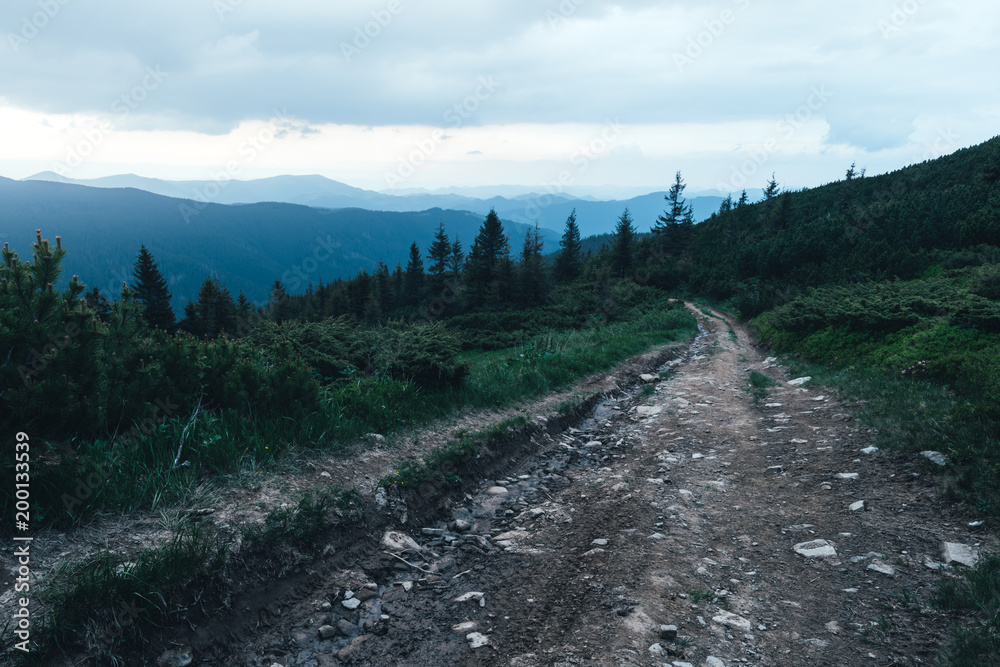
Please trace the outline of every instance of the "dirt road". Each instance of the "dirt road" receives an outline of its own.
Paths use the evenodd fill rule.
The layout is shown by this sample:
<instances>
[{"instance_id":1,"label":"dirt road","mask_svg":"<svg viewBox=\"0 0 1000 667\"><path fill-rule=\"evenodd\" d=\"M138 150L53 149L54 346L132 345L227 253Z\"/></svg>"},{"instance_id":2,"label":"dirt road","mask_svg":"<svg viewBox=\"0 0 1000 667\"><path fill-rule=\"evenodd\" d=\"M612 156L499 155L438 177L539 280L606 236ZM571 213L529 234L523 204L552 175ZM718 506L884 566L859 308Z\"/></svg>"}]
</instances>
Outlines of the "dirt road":
<instances>
[{"instance_id":1,"label":"dirt road","mask_svg":"<svg viewBox=\"0 0 1000 667\"><path fill-rule=\"evenodd\" d=\"M855 424L835 398L815 388L790 385L784 369L767 363L742 327L697 312L703 332L684 356L662 368L663 381L640 381L600 405L588 421L543 443L503 479L490 480L434 524L400 526L395 540L357 558L351 567L301 583L292 601L276 603L268 616L219 644L209 664L260 665L500 665L518 667L549 665L838 665L929 664L948 633L950 618L927 607L929 596L947 570L939 568L942 541L972 545L983 538L971 532L962 509L940 501L928 461L920 457L861 451L872 445L873 434ZM762 372L780 383L758 402L747 390L750 370Z\"/></svg>"}]
</instances>

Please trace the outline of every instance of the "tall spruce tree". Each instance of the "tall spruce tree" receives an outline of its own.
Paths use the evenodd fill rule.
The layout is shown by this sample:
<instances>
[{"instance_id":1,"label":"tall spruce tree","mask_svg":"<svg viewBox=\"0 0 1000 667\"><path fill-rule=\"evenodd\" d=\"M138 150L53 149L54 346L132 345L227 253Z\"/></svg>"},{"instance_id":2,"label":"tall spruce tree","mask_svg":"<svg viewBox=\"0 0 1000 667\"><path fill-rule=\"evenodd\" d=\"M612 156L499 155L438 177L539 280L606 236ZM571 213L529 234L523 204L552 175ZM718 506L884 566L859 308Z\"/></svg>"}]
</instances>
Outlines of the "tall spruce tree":
<instances>
[{"instance_id":1,"label":"tall spruce tree","mask_svg":"<svg viewBox=\"0 0 1000 667\"><path fill-rule=\"evenodd\" d=\"M579 228L576 221L575 208L566 220L564 233L560 241L561 249L555 261L554 272L557 281L564 282L571 282L579 276L582 262L581 251L582 247Z\"/></svg>"},{"instance_id":2,"label":"tall spruce tree","mask_svg":"<svg viewBox=\"0 0 1000 667\"><path fill-rule=\"evenodd\" d=\"M451 253L449 259L448 268L451 275L450 276L453 280L458 281L460 277L465 253L464 252L460 241L457 235L451 246Z\"/></svg>"},{"instance_id":3,"label":"tall spruce tree","mask_svg":"<svg viewBox=\"0 0 1000 667\"><path fill-rule=\"evenodd\" d=\"M468 261L467 280L473 302L477 305L482 305L492 298L498 298L510 292L509 285L498 284L508 279L513 273L509 268L509 239L505 233L501 222L495 210L491 209L480 229L470 251Z\"/></svg>"},{"instance_id":4,"label":"tall spruce tree","mask_svg":"<svg viewBox=\"0 0 1000 667\"><path fill-rule=\"evenodd\" d=\"M181 328L199 337L212 338L224 333L233 334L237 333L239 329L237 307L228 290L214 277L207 277L199 289L198 297L195 302L189 302L185 307L185 318L181 323Z\"/></svg>"},{"instance_id":5,"label":"tall spruce tree","mask_svg":"<svg viewBox=\"0 0 1000 667\"><path fill-rule=\"evenodd\" d=\"M169 292L167 283L158 268L151 254L142 244L132 272L134 281L132 288L136 300L144 306L141 316L152 326L167 331L172 331L176 325L175 315L170 305L171 296Z\"/></svg>"},{"instance_id":6,"label":"tall spruce tree","mask_svg":"<svg viewBox=\"0 0 1000 667\"><path fill-rule=\"evenodd\" d=\"M680 170L675 173L675 181L665 198L668 204L667 208L654 225L652 231L666 253L676 255L682 254L687 248L691 239L693 224L693 208L687 204L683 196L686 185L683 181Z\"/></svg>"},{"instance_id":7,"label":"tall spruce tree","mask_svg":"<svg viewBox=\"0 0 1000 667\"><path fill-rule=\"evenodd\" d=\"M537 223L535 227L527 232L525 238L517 271L519 304L528 307L538 305L544 301L547 289L544 262L542 257L543 243Z\"/></svg>"},{"instance_id":8,"label":"tall spruce tree","mask_svg":"<svg viewBox=\"0 0 1000 667\"><path fill-rule=\"evenodd\" d=\"M425 278L424 267L419 248L415 242L410 247L408 263L405 272L405 298L407 305L413 305L417 304L423 295Z\"/></svg>"},{"instance_id":9,"label":"tall spruce tree","mask_svg":"<svg viewBox=\"0 0 1000 667\"><path fill-rule=\"evenodd\" d=\"M429 262L430 288L433 295L439 294L444 287L445 281L452 249L452 245L445 231L443 223L439 223L434 239L427 253Z\"/></svg>"},{"instance_id":10,"label":"tall spruce tree","mask_svg":"<svg viewBox=\"0 0 1000 667\"><path fill-rule=\"evenodd\" d=\"M632 268L636 238L636 231L627 207L618 220L615 229L611 253L612 272L617 277L626 277Z\"/></svg>"}]
</instances>

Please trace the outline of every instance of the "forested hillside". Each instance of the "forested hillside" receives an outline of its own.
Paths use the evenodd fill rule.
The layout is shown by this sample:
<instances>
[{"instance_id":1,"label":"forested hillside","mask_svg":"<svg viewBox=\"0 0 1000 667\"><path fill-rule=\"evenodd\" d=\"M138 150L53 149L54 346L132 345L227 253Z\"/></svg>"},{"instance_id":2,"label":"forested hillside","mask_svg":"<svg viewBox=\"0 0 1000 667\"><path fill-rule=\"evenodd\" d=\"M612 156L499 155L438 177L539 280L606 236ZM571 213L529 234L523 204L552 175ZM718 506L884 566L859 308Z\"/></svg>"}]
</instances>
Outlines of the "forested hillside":
<instances>
[{"instance_id":1,"label":"forested hillside","mask_svg":"<svg viewBox=\"0 0 1000 667\"><path fill-rule=\"evenodd\" d=\"M302 291L311 283L353 276L362 270L373 271L381 259L392 267L405 260L412 241L427 246L440 222L468 248L483 217L465 212L439 209L420 212L385 212L355 209L330 210L290 204L262 203L241 206L212 204L161 196L134 189L103 189L40 181L21 182L0 178L0 241L26 250L35 238L35 229L56 230L73 250L66 258L65 277L75 275L113 299L128 278L140 244L150 248L170 286L175 310L181 311L187 301L195 299L202 281L210 275L221 279L234 294L242 291L252 302L265 302L275 279L283 279L292 291ZM529 226L508 223L513 243L521 244ZM553 232L542 230L543 239L551 245L558 239Z\"/></svg>"}]
</instances>

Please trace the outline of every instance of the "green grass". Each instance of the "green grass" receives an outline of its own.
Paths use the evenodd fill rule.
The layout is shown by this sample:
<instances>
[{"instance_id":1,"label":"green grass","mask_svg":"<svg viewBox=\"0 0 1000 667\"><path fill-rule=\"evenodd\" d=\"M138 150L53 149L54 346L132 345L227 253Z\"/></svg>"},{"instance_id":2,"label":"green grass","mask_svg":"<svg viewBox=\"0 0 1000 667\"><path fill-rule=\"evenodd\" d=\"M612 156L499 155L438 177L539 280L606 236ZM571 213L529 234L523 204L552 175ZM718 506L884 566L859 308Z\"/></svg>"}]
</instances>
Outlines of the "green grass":
<instances>
[{"instance_id":1,"label":"green grass","mask_svg":"<svg viewBox=\"0 0 1000 667\"><path fill-rule=\"evenodd\" d=\"M262 558L273 577L312 558L324 542L318 538L334 524L349 524L356 519L359 503L357 492L333 487L318 493L306 492L294 506L272 510L261 524L222 530L209 523L181 521L168 542L129 553L107 549L76 562L62 564L40 582L38 595L49 611L43 620L34 619L32 659L44 656L57 647L85 643L100 646L112 663L116 652L141 635L144 624L163 624L184 600L199 599L221 591L242 567L258 574L262 571L258 561ZM240 535L238 554L231 549L235 536Z\"/></svg>"},{"instance_id":2,"label":"green grass","mask_svg":"<svg viewBox=\"0 0 1000 667\"><path fill-rule=\"evenodd\" d=\"M768 388L779 385L776 381L764 374L757 371L752 371L749 376L748 380L750 392L755 401L760 401L766 398L769 394Z\"/></svg>"},{"instance_id":3,"label":"green grass","mask_svg":"<svg viewBox=\"0 0 1000 667\"><path fill-rule=\"evenodd\" d=\"M951 641L939 657L938 664L950 667L962 667L970 665L1000 664L1000 554L988 554L983 556L976 568L963 571L961 578L949 579L941 583L933 601L938 608L973 612L974 620L970 625L960 625L954 629Z\"/></svg>"},{"instance_id":4,"label":"green grass","mask_svg":"<svg viewBox=\"0 0 1000 667\"><path fill-rule=\"evenodd\" d=\"M98 510L124 512L157 509L186 502L205 485L205 479L269 467L293 450L307 448L337 449L369 432L386 434L437 419L464 408L496 408L557 391L590 374L603 371L656 345L678 341L695 334L695 318L681 309L652 310L632 320L594 326L587 329L539 334L517 348L461 355L470 368L460 387L433 390L418 388L414 383L385 376L361 377L325 387L319 411L294 418L248 415L234 410L202 410L192 422L189 414L162 421L146 432L135 431L116 441L100 440L80 445L76 455L47 464L39 471L34 498L40 522L64 526L75 525ZM187 426L180 462L191 461L190 467L173 467L178 441Z\"/></svg>"}]
</instances>

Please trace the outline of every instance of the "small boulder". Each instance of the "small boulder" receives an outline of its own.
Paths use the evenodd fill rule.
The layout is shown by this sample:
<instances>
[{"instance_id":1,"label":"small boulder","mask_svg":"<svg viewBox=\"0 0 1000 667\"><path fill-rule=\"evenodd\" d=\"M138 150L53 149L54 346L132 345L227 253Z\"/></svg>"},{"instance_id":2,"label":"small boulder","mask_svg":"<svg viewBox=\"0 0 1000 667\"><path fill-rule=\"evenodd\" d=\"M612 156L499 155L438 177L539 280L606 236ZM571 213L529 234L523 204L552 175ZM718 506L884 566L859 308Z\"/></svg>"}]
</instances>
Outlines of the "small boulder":
<instances>
[{"instance_id":1,"label":"small boulder","mask_svg":"<svg viewBox=\"0 0 1000 667\"><path fill-rule=\"evenodd\" d=\"M667 641L672 641L676 640L678 633L678 628L674 625L661 625L659 631L659 639Z\"/></svg>"},{"instance_id":2,"label":"small boulder","mask_svg":"<svg viewBox=\"0 0 1000 667\"><path fill-rule=\"evenodd\" d=\"M942 557L945 564L956 563L970 567L974 567L980 558L978 552L974 547L967 545L958 543L942 542Z\"/></svg>"},{"instance_id":3,"label":"small boulder","mask_svg":"<svg viewBox=\"0 0 1000 667\"><path fill-rule=\"evenodd\" d=\"M947 456L940 452L929 450L920 452L922 455L933 463L940 466L944 466L948 464L948 460Z\"/></svg>"},{"instance_id":4,"label":"small boulder","mask_svg":"<svg viewBox=\"0 0 1000 667\"><path fill-rule=\"evenodd\" d=\"M793 546L795 552L807 558L824 558L828 557L833 558L837 557L836 549L826 540L818 539L807 542L797 544Z\"/></svg>"},{"instance_id":5,"label":"small boulder","mask_svg":"<svg viewBox=\"0 0 1000 667\"><path fill-rule=\"evenodd\" d=\"M805 376L788 381L787 384L793 386L800 386L811 380L813 378L810 376Z\"/></svg>"}]
</instances>

